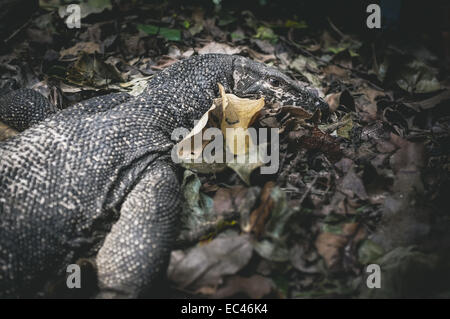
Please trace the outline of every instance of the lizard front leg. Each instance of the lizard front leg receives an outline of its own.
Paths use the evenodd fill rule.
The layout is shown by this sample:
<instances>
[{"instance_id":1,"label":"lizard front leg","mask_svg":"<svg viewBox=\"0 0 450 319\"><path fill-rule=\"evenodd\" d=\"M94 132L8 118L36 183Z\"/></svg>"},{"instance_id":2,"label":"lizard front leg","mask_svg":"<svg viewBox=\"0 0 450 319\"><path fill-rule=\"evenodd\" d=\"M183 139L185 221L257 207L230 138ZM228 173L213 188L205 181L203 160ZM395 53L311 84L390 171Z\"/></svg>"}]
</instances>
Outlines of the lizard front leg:
<instances>
[{"instance_id":1,"label":"lizard front leg","mask_svg":"<svg viewBox=\"0 0 450 319\"><path fill-rule=\"evenodd\" d=\"M172 245L176 238L178 231L177 222L180 209L179 200L180 190L176 174L168 162L157 160L147 169L132 191L128 194L120 210L120 218L113 226L98 254L96 259L100 292L98 298L129 298L138 297L149 288L158 276L165 271L169 260Z\"/></svg>"}]
</instances>

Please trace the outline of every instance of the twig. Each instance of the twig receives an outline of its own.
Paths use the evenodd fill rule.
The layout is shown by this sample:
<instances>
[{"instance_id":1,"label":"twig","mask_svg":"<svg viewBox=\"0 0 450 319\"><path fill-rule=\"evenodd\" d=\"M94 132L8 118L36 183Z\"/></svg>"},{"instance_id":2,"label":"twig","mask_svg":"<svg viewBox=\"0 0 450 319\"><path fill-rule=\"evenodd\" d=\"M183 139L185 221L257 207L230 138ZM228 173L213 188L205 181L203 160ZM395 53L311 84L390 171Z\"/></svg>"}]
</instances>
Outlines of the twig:
<instances>
[{"instance_id":1,"label":"twig","mask_svg":"<svg viewBox=\"0 0 450 319\"><path fill-rule=\"evenodd\" d=\"M5 45L6 44L19 33L26 27L27 27L31 20L29 20L25 23L15 31L7 38L4 41Z\"/></svg>"},{"instance_id":2,"label":"twig","mask_svg":"<svg viewBox=\"0 0 450 319\"><path fill-rule=\"evenodd\" d=\"M342 38L347 38L348 36L341 32L333 23L329 17L327 17L327 20L333 30Z\"/></svg>"}]
</instances>

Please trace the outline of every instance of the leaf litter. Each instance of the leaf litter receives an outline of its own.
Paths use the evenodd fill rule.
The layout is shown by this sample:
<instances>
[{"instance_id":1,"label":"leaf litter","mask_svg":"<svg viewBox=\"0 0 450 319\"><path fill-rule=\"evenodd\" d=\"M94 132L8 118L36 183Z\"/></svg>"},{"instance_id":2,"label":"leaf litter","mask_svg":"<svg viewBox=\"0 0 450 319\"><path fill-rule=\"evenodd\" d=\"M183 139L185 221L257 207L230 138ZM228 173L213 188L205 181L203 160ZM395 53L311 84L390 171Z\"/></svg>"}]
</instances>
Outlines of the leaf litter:
<instances>
[{"instance_id":1,"label":"leaf litter","mask_svg":"<svg viewBox=\"0 0 450 319\"><path fill-rule=\"evenodd\" d=\"M182 186L184 201L181 232L169 266L168 277L174 295L225 298L237 296L256 298L271 297L294 298L340 297L413 297L448 296L450 284L449 267L450 220L448 216L449 182L449 79L432 53L422 46L407 47L381 39L368 44L356 35L345 34L331 21L318 31L302 18L263 18L248 10L231 12L192 5L175 8L163 3L139 2L139 13L129 4L106 1L84 1L82 11L86 19L79 30L64 28L63 1L40 1L44 11L37 13L23 31L16 34L22 41L0 56L1 65L0 90L28 87L40 90L62 109L88 97L111 92L139 90L152 75L181 59L197 54L216 53L239 54L277 66L293 77L316 87L331 107L331 115L327 117L298 108L245 101L223 92L189 137L202 133L208 126L224 130L232 122L245 129L249 127L280 128L280 168L275 175L261 175L260 166L232 165L185 165ZM386 272L382 289L367 289L365 267L371 263L378 263ZM108 12L121 9L121 26L108 18ZM10 138L16 133L0 125L1 139ZM189 156L197 157L207 144L203 144ZM236 112L235 101L249 112ZM231 147L235 153L247 153L247 145L241 150ZM160 12L159 20L154 18L154 12Z\"/></svg>"}]
</instances>

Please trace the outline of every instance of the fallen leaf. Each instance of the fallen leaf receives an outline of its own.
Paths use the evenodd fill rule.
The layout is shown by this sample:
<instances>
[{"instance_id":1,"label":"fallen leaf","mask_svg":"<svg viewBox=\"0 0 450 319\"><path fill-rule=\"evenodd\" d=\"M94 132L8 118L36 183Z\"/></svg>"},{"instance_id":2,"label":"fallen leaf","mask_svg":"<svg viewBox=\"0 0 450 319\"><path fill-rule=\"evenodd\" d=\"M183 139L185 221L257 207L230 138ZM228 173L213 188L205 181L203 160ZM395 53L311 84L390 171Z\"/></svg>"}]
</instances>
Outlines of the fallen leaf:
<instances>
[{"instance_id":1,"label":"fallen leaf","mask_svg":"<svg viewBox=\"0 0 450 319\"><path fill-rule=\"evenodd\" d=\"M217 222L218 218L213 209L213 199L207 195L200 191L201 185L200 179L198 177L195 173L189 170L185 170L181 187L183 199L182 211L180 221L181 219L181 232L178 240L190 242L196 239L196 237L203 235L204 231L208 231L211 227L214 228L215 222ZM206 225L209 227L204 227Z\"/></svg>"},{"instance_id":2,"label":"fallen leaf","mask_svg":"<svg viewBox=\"0 0 450 319\"><path fill-rule=\"evenodd\" d=\"M289 260L289 249L287 246L286 237L286 226L293 215L298 212L298 208L288 208L285 192L278 187L274 186L270 194L270 200L272 203L272 208L270 214L270 219L266 223L263 235L266 239L254 242L254 248L261 257L268 260L281 262ZM248 220L243 219L241 223L243 225L248 225Z\"/></svg>"},{"instance_id":3,"label":"fallen leaf","mask_svg":"<svg viewBox=\"0 0 450 319\"><path fill-rule=\"evenodd\" d=\"M270 216L274 204L273 200L270 195L275 183L271 181L266 183L263 188L261 194L260 203L258 207L251 213L249 218L248 223L242 225L241 229L245 232L255 234L257 238L263 233L266 223Z\"/></svg>"},{"instance_id":4,"label":"fallen leaf","mask_svg":"<svg viewBox=\"0 0 450 319\"><path fill-rule=\"evenodd\" d=\"M325 96L325 101L329 104L330 108L331 113L332 112L336 111L339 106L343 105L347 107L351 110L354 110L355 106L355 103L353 97L348 90L344 90L344 91L337 93L332 93Z\"/></svg>"},{"instance_id":5,"label":"fallen leaf","mask_svg":"<svg viewBox=\"0 0 450 319\"><path fill-rule=\"evenodd\" d=\"M327 266L330 270L338 269L341 263L344 249L347 250L347 245L351 245L350 247L356 248L359 242L366 238L367 235L364 228L360 227L360 223L345 223L337 226L337 233L326 231L323 232L316 238L315 245L318 252L324 259Z\"/></svg>"},{"instance_id":6,"label":"fallen leaf","mask_svg":"<svg viewBox=\"0 0 450 319\"><path fill-rule=\"evenodd\" d=\"M261 160L260 155L264 153L267 147L267 143L254 147L252 147L247 154L243 155L239 155L239 160L237 159L233 162L227 162L226 165L227 166L237 173L240 178L248 185L250 185L250 177L253 171L259 167L263 166L265 164Z\"/></svg>"},{"instance_id":7,"label":"fallen leaf","mask_svg":"<svg viewBox=\"0 0 450 319\"><path fill-rule=\"evenodd\" d=\"M172 259L168 271L168 276L169 280L175 283L177 287L194 290L203 287L218 287L223 281L223 276L236 274L240 270L250 261L253 249L248 236L242 235L241 236L219 237L204 245L195 247L187 253L176 251L172 253Z\"/></svg>"},{"instance_id":8,"label":"fallen leaf","mask_svg":"<svg viewBox=\"0 0 450 319\"><path fill-rule=\"evenodd\" d=\"M368 122L372 122L376 120L378 116L378 110L377 101L378 97L384 96L385 94L384 92L373 89L369 87L365 87L356 94L362 94L356 99L355 104L356 108L362 118L363 121Z\"/></svg>"},{"instance_id":9,"label":"fallen leaf","mask_svg":"<svg viewBox=\"0 0 450 319\"><path fill-rule=\"evenodd\" d=\"M260 299L269 294L272 290L273 285L272 281L268 278L264 277L260 275L253 275L250 277L233 276L226 279L224 286L219 289L213 294L212 298L230 298L234 296L242 294L247 297L253 299Z\"/></svg>"},{"instance_id":10,"label":"fallen leaf","mask_svg":"<svg viewBox=\"0 0 450 319\"><path fill-rule=\"evenodd\" d=\"M139 24L138 26L138 30L142 31L150 35L159 35L170 41L181 41L181 34L180 30L156 26L154 25L143 24Z\"/></svg>"},{"instance_id":11,"label":"fallen leaf","mask_svg":"<svg viewBox=\"0 0 450 319\"><path fill-rule=\"evenodd\" d=\"M242 155L247 153L253 142L248 134L247 129L254 121L258 113L264 106L264 97L257 100L253 100L245 98L240 98L232 94L226 94L223 86L219 84L219 88L222 99L223 115L221 123L221 129L225 136L226 145L231 152L236 155ZM244 140L244 144L240 142ZM226 130L228 129L235 129L233 130Z\"/></svg>"},{"instance_id":12,"label":"fallen leaf","mask_svg":"<svg viewBox=\"0 0 450 319\"><path fill-rule=\"evenodd\" d=\"M384 251L381 247L372 241L368 239L366 240L360 244L360 246L358 250L358 259L361 264L365 265L376 262L376 261L379 257L383 255Z\"/></svg>"},{"instance_id":13,"label":"fallen leaf","mask_svg":"<svg viewBox=\"0 0 450 319\"><path fill-rule=\"evenodd\" d=\"M351 73L350 71L335 65L332 64L327 66L323 69L324 74L333 75L338 77L341 78L347 78L349 77Z\"/></svg>"},{"instance_id":14,"label":"fallen leaf","mask_svg":"<svg viewBox=\"0 0 450 319\"><path fill-rule=\"evenodd\" d=\"M404 104L411 107L415 110L418 111L421 109L424 110L430 109L434 107L447 100L450 100L450 90L445 90L445 91L428 99L416 102L408 102Z\"/></svg>"},{"instance_id":15,"label":"fallen leaf","mask_svg":"<svg viewBox=\"0 0 450 319\"><path fill-rule=\"evenodd\" d=\"M122 76L115 66L107 63L102 60L96 55L90 55L82 53L73 66L68 69L65 80L69 82L83 87L87 85L94 87L103 87L114 82L123 82Z\"/></svg>"},{"instance_id":16,"label":"fallen leaf","mask_svg":"<svg viewBox=\"0 0 450 319\"><path fill-rule=\"evenodd\" d=\"M438 70L431 67L422 62L417 60L413 60L413 61L403 66L397 75L396 79L396 83L403 89L411 93L428 93L438 91L441 87L439 80L437 78Z\"/></svg>"},{"instance_id":17,"label":"fallen leaf","mask_svg":"<svg viewBox=\"0 0 450 319\"><path fill-rule=\"evenodd\" d=\"M174 149L174 155L176 155L180 161L187 163L192 163L201 156L205 145L210 142L203 140L203 133L205 128L206 128L212 114L220 119L222 115L221 105L217 106L217 104L213 103L209 110L197 121L193 129L178 143L176 145Z\"/></svg>"},{"instance_id":18,"label":"fallen leaf","mask_svg":"<svg viewBox=\"0 0 450 319\"><path fill-rule=\"evenodd\" d=\"M310 130L304 129L293 131L289 133L289 139L294 147L301 147L310 150L318 150L324 153L331 161L336 162L342 157L342 153L340 149L340 145L331 135L322 132L319 128L315 127Z\"/></svg>"},{"instance_id":19,"label":"fallen leaf","mask_svg":"<svg viewBox=\"0 0 450 319\"><path fill-rule=\"evenodd\" d=\"M8 139L18 134L20 133L11 128L5 124L1 122L0 123L0 141L3 141Z\"/></svg>"},{"instance_id":20,"label":"fallen leaf","mask_svg":"<svg viewBox=\"0 0 450 319\"><path fill-rule=\"evenodd\" d=\"M243 50L239 47L233 47L223 43L211 42L210 42L203 47L195 50L201 55L214 53L225 54L238 54Z\"/></svg>"},{"instance_id":21,"label":"fallen leaf","mask_svg":"<svg viewBox=\"0 0 450 319\"><path fill-rule=\"evenodd\" d=\"M325 261L328 268L331 269L335 267L339 263L341 256L342 251L348 240L348 239L343 236L327 232L322 232L317 238L315 244L319 254L323 257Z\"/></svg>"},{"instance_id":22,"label":"fallen leaf","mask_svg":"<svg viewBox=\"0 0 450 319\"><path fill-rule=\"evenodd\" d=\"M350 139L350 132L351 132L353 128L353 124L352 115L351 113L348 113L340 120L345 121L346 124L343 126L337 129L337 135L344 138L349 139Z\"/></svg>"},{"instance_id":23,"label":"fallen leaf","mask_svg":"<svg viewBox=\"0 0 450 319\"><path fill-rule=\"evenodd\" d=\"M84 52L88 54L92 54L96 52L101 53L101 51L100 47L98 43L90 42L78 42L77 44L72 47L60 51L60 55L62 58L66 56L77 56L79 52Z\"/></svg>"},{"instance_id":24,"label":"fallen leaf","mask_svg":"<svg viewBox=\"0 0 450 319\"><path fill-rule=\"evenodd\" d=\"M276 43L278 41L278 37L271 28L265 27L266 26L262 26L258 27L256 35L253 37L263 40L268 40L272 42L272 43Z\"/></svg>"},{"instance_id":25,"label":"fallen leaf","mask_svg":"<svg viewBox=\"0 0 450 319\"><path fill-rule=\"evenodd\" d=\"M355 174L354 168L351 168L344 177L337 182L337 189L351 198L355 196L362 200L368 199L367 193L363 183L359 176Z\"/></svg>"},{"instance_id":26,"label":"fallen leaf","mask_svg":"<svg viewBox=\"0 0 450 319\"><path fill-rule=\"evenodd\" d=\"M321 272L315 262L314 263L307 260L305 249L300 244L296 244L291 248L290 253L290 261L293 267L298 270L304 273L313 274ZM317 253L314 254L317 256Z\"/></svg>"},{"instance_id":27,"label":"fallen leaf","mask_svg":"<svg viewBox=\"0 0 450 319\"><path fill-rule=\"evenodd\" d=\"M230 215L236 212L240 212L238 208L241 206L242 202L246 200L247 192L248 192L248 188L238 185L231 188L219 188L216 193L213 199L214 201L214 210L216 214L221 215Z\"/></svg>"},{"instance_id":28,"label":"fallen leaf","mask_svg":"<svg viewBox=\"0 0 450 319\"><path fill-rule=\"evenodd\" d=\"M110 0L89 0L79 3L80 9L80 17L81 19L86 17L92 14L95 14L100 13L107 9L110 10L112 9L112 5ZM67 7L64 5L59 5L58 13L61 18L65 17L71 13L67 11Z\"/></svg>"}]
</instances>

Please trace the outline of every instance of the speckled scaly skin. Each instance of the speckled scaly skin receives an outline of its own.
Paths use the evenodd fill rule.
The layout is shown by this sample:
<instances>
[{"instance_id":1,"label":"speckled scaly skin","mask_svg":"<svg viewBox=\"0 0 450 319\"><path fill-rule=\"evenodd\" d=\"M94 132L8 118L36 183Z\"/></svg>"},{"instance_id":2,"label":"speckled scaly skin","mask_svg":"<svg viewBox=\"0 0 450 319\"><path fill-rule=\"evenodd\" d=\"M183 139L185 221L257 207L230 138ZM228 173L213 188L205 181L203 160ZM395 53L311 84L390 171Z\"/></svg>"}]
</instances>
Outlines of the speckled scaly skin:
<instances>
[{"instance_id":1,"label":"speckled scaly skin","mask_svg":"<svg viewBox=\"0 0 450 319\"><path fill-rule=\"evenodd\" d=\"M218 93L217 83L221 83L227 91L240 95L256 94L265 96L266 100L279 99L310 108L327 108L326 104L306 88L291 80L277 70L241 57L215 54L194 57L175 64L153 78L144 92L136 97L125 93L110 94L86 100L55 114L46 100L31 91L14 92L0 100L0 119L7 122L22 133L0 144L0 297L35 297L49 279L64 276L67 265L87 256L96 261L99 288L98 297L139 297L152 286L152 282L166 269L172 243L176 237L180 197L179 183L169 155L174 142L170 140L171 132L178 127L190 127L207 110Z\"/></svg>"}]
</instances>

